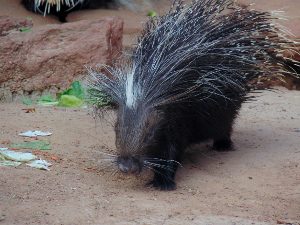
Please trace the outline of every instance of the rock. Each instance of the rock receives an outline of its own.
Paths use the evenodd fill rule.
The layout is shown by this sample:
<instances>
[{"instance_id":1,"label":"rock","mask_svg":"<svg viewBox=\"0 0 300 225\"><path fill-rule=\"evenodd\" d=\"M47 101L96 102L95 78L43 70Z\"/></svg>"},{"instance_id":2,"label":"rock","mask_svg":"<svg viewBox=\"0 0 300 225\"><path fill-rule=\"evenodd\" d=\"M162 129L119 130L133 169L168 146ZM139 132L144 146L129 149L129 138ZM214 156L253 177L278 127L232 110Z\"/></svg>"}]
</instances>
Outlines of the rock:
<instances>
[{"instance_id":1,"label":"rock","mask_svg":"<svg viewBox=\"0 0 300 225\"><path fill-rule=\"evenodd\" d=\"M87 20L63 24L47 25L22 32L14 30L9 31L5 28L5 35L0 37L0 83L1 87L9 88L12 93L23 91L30 93L34 91L41 91L45 89L66 89L74 79L86 74L86 70L85 66L94 66L97 64L111 64L113 60L120 54L122 47L123 21L117 18L108 18L89 21ZM11 22L12 18L6 18L0 17L0 24L4 24L3 20ZM16 19L14 24L21 24L20 20ZM8 27L15 28L16 26L9 25Z\"/></svg>"}]
</instances>

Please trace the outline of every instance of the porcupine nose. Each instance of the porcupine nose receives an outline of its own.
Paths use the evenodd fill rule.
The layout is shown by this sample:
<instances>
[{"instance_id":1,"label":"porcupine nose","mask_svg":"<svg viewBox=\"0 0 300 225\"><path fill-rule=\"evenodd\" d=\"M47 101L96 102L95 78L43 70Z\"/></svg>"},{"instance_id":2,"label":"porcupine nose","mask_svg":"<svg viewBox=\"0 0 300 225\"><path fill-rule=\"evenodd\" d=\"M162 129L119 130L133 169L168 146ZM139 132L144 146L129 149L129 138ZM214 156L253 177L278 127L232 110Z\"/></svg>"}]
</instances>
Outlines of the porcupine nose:
<instances>
[{"instance_id":1,"label":"porcupine nose","mask_svg":"<svg viewBox=\"0 0 300 225\"><path fill-rule=\"evenodd\" d=\"M119 157L118 160L118 168L124 173L132 173L134 174L140 172L138 162L137 160L131 157Z\"/></svg>"},{"instance_id":2,"label":"porcupine nose","mask_svg":"<svg viewBox=\"0 0 300 225\"><path fill-rule=\"evenodd\" d=\"M127 173L129 172L130 168L128 164L126 163L121 163L121 161L118 165L119 168L122 172Z\"/></svg>"}]
</instances>

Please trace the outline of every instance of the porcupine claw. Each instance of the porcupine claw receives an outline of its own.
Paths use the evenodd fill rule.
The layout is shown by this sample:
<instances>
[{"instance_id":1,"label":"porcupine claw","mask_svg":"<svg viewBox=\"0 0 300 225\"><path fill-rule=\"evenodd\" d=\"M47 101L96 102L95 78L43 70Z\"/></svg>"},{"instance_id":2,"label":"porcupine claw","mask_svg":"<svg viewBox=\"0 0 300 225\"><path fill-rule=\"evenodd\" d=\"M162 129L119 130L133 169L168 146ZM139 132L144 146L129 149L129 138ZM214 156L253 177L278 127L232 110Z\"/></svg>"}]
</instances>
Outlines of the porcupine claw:
<instances>
[{"instance_id":1,"label":"porcupine claw","mask_svg":"<svg viewBox=\"0 0 300 225\"><path fill-rule=\"evenodd\" d=\"M213 150L221 152L232 151L234 150L232 141L229 139L221 139L219 140L214 140L213 146Z\"/></svg>"},{"instance_id":2,"label":"porcupine claw","mask_svg":"<svg viewBox=\"0 0 300 225\"><path fill-rule=\"evenodd\" d=\"M174 180L172 179L163 178L162 176L158 176L156 173L152 181L149 182L145 185L153 187L160 190L167 191L171 191L176 189L176 184Z\"/></svg>"}]
</instances>

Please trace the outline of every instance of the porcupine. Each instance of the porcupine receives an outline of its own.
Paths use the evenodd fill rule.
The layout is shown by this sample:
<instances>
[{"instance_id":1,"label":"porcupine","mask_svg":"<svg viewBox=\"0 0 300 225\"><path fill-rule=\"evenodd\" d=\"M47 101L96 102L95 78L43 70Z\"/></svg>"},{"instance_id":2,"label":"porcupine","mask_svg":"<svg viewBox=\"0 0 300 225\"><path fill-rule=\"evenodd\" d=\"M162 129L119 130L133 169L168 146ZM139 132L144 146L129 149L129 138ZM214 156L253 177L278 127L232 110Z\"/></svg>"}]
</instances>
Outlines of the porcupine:
<instances>
[{"instance_id":1,"label":"porcupine","mask_svg":"<svg viewBox=\"0 0 300 225\"><path fill-rule=\"evenodd\" d=\"M288 39L283 31L271 22L274 17L272 13L255 11L245 7L235 5L233 0L195 0L188 6L184 5L182 1L176 0L168 13L161 17L151 18L146 24L143 32L131 54L124 55L122 59L114 66L105 66L106 73L90 68L89 73L91 78L90 87L94 96L105 94L118 107L115 127L117 154L114 160L121 171L125 173L135 174L141 172L145 168L151 169L154 173L153 180L148 184L163 190L171 190L175 188L175 173L182 160L185 149L193 144L212 139L214 149L221 151L232 149L233 145L231 138L233 123L243 102L250 98L251 89L248 82L260 76L291 73L286 70L282 54L286 49L295 50L297 43Z\"/></svg>"},{"instance_id":2,"label":"porcupine","mask_svg":"<svg viewBox=\"0 0 300 225\"><path fill-rule=\"evenodd\" d=\"M46 15L51 14L57 16L60 22L67 22L66 17L70 12L79 10L84 9L111 8L115 8L117 6L124 6L132 10L138 8L137 5L138 4L150 3L150 0L141 0L137 2L134 0L22 0L22 4L24 5L27 10L41 14Z\"/></svg>"},{"instance_id":3,"label":"porcupine","mask_svg":"<svg viewBox=\"0 0 300 225\"><path fill-rule=\"evenodd\" d=\"M53 15L57 16L60 22L67 22L66 18L67 16L70 12L82 9L92 9L102 7L106 7L107 9L108 5L113 1L111 0L60 0L62 1L54 0L22 0L22 4L24 5L27 10L38 13L44 15L52 14Z\"/></svg>"}]
</instances>

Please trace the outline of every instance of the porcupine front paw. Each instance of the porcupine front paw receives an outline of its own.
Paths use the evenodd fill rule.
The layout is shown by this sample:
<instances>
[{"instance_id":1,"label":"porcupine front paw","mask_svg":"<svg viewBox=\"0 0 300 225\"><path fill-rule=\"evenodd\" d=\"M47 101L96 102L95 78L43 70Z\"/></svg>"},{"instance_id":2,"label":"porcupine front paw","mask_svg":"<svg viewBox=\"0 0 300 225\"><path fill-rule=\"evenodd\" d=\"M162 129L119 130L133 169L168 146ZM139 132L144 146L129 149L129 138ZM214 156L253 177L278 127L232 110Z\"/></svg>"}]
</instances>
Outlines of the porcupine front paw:
<instances>
[{"instance_id":1,"label":"porcupine front paw","mask_svg":"<svg viewBox=\"0 0 300 225\"><path fill-rule=\"evenodd\" d=\"M67 17L67 13L61 12L62 13L58 13L58 15L57 15L59 19L60 22L62 23L66 23L67 22L66 17Z\"/></svg>"},{"instance_id":2,"label":"porcupine front paw","mask_svg":"<svg viewBox=\"0 0 300 225\"><path fill-rule=\"evenodd\" d=\"M222 152L223 150L223 152L228 151L232 151L233 149L233 144L230 138L228 139L224 139L214 140L213 147L214 150Z\"/></svg>"},{"instance_id":3,"label":"porcupine front paw","mask_svg":"<svg viewBox=\"0 0 300 225\"><path fill-rule=\"evenodd\" d=\"M151 186L158 189L162 190L167 191L175 190L176 188L176 184L174 180L175 179L168 176L164 176L156 174L155 173L153 180L147 183L147 186Z\"/></svg>"}]
</instances>

